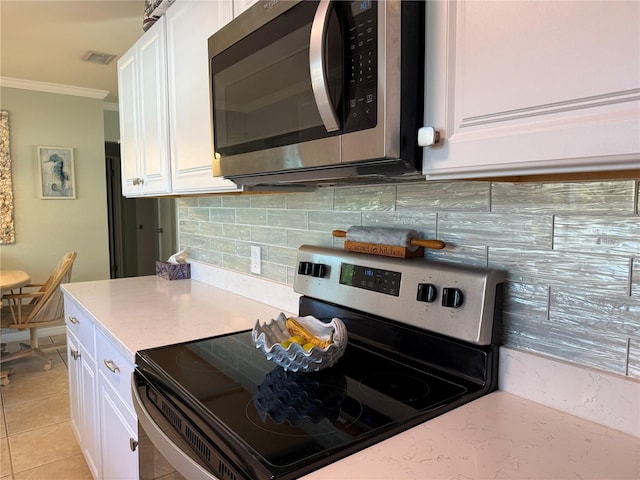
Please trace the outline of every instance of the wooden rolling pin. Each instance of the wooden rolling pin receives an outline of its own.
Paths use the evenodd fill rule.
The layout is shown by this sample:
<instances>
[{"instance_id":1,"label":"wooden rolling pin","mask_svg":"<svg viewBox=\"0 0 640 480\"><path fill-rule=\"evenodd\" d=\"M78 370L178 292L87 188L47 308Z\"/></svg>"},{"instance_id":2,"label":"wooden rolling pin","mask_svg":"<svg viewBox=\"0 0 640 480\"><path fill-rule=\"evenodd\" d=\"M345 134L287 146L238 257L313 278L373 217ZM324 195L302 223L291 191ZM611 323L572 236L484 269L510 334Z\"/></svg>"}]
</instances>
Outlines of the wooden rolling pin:
<instances>
[{"instance_id":1,"label":"wooden rolling pin","mask_svg":"<svg viewBox=\"0 0 640 480\"><path fill-rule=\"evenodd\" d=\"M418 234L415 230L379 227L374 227L352 226L347 231L341 230L334 230L332 233L334 237L344 237L350 241L386 245L392 245L404 247L410 250L414 250L420 247L432 249L444 249L445 243L439 240L430 240L420 239Z\"/></svg>"}]
</instances>

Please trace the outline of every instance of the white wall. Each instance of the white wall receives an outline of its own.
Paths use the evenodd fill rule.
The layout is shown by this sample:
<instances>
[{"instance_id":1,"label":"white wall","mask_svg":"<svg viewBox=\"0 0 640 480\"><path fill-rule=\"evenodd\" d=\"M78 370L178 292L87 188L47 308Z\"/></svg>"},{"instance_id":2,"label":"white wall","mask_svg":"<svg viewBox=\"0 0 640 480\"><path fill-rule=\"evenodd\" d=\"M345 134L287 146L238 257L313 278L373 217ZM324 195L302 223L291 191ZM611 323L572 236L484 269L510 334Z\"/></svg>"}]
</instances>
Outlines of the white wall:
<instances>
[{"instance_id":1,"label":"white wall","mask_svg":"<svg viewBox=\"0 0 640 480\"><path fill-rule=\"evenodd\" d=\"M71 281L83 281L109 278L108 228L107 215L104 146L105 138L103 100L10 88L0 88L0 108L9 112L10 146L12 165L16 243L0 246L0 262L3 269L19 269L27 271L35 282L44 282L64 252L74 250L78 252ZM37 146L57 146L72 147L74 152L76 191L76 200L43 200L39 198L39 180L37 154Z\"/></svg>"}]
</instances>

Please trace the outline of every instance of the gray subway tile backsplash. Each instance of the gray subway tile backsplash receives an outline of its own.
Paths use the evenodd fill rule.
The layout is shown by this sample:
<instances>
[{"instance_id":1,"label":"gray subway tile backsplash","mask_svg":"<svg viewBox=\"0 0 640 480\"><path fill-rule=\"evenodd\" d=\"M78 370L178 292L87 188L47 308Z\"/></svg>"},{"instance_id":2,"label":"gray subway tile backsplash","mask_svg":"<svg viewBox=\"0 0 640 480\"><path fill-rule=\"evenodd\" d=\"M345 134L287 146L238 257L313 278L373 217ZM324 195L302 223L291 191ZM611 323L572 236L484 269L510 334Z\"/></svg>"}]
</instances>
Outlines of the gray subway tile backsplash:
<instances>
[{"instance_id":1,"label":"gray subway tile backsplash","mask_svg":"<svg viewBox=\"0 0 640 480\"><path fill-rule=\"evenodd\" d=\"M269 209L267 212L267 224L270 226L285 229L287 228L308 229L308 212L301 210L279 209Z\"/></svg>"},{"instance_id":2,"label":"gray subway tile backsplash","mask_svg":"<svg viewBox=\"0 0 640 480\"><path fill-rule=\"evenodd\" d=\"M391 211L395 210L396 198L396 185L388 185L386 186L371 186L355 188L349 187L336 188L334 195L334 210L339 211Z\"/></svg>"},{"instance_id":3,"label":"gray subway tile backsplash","mask_svg":"<svg viewBox=\"0 0 640 480\"><path fill-rule=\"evenodd\" d=\"M362 212L362 225L372 227L389 227L416 230L421 236L421 238L435 238L437 228L437 214L432 212L408 211L378 212Z\"/></svg>"},{"instance_id":4,"label":"gray subway tile backsplash","mask_svg":"<svg viewBox=\"0 0 640 480\"><path fill-rule=\"evenodd\" d=\"M286 208L286 195L282 194L272 194L270 195L252 195L250 198L250 202L251 208L274 208L278 209L282 208Z\"/></svg>"},{"instance_id":5,"label":"gray subway tile backsplash","mask_svg":"<svg viewBox=\"0 0 640 480\"><path fill-rule=\"evenodd\" d=\"M593 252L640 256L640 217L636 215L619 216L615 215L607 216L589 216L583 215L575 216L557 215L554 220L554 249L566 251Z\"/></svg>"},{"instance_id":6,"label":"gray subway tile backsplash","mask_svg":"<svg viewBox=\"0 0 640 480\"><path fill-rule=\"evenodd\" d=\"M461 182L435 181L426 183L422 182L397 185L397 200L396 211L412 210L432 212L441 211L490 211L490 182Z\"/></svg>"},{"instance_id":7,"label":"gray subway tile backsplash","mask_svg":"<svg viewBox=\"0 0 640 480\"><path fill-rule=\"evenodd\" d=\"M250 225L267 225L267 210L263 208L237 208L235 211L235 219L236 223Z\"/></svg>"},{"instance_id":8,"label":"gray subway tile backsplash","mask_svg":"<svg viewBox=\"0 0 640 480\"><path fill-rule=\"evenodd\" d=\"M560 182L538 183L506 183L497 182L492 185L492 212L542 212L546 213L571 212L587 212L592 213L601 212L609 214L622 213L633 213L635 193L635 180L618 181Z\"/></svg>"},{"instance_id":9,"label":"gray subway tile backsplash","mask_svg":"<svg viewBox=\"0 0 640 480\"><path fill-rule=\"evenodd\" d=\"M350 226L362 224L362 214L358 211L310 211L308 216L309 230L327 232L330 237L331 233L334 229L347 230Z\"/></svg>"},{"instance_id":10,"label":"gray subway tile backsplash","mask_svg":"<svg viewBox=\"0 0 640 480\"><path fill-rule=\"evenodd\" d=\"M635 257L632 262L631 277L631 295L632 297L640 299L640 257Z\"/></svg>"},{"instance_id":11,"label":"gray subway tile backsplash","mask_svg":"<svg viewBox=\"0 0 640 480\"><path fill-rule=\"evenodd\" d=\"M187 202L191 201L195 201L194 207L195 206L210 208L220 208L222 205L222 196L211 196L207 197L194 198L186 199Z\"/></svg>"},{"instance_id":12,"label":"gray subway tile backsplash","mask_svg":"<svg viewBox=\"0 0 640 480\"><path fill-rule=\"evenodd\" d=\"M281 228L273 227L253 226L251 229L250 241L255 243L282 246L287 246L287 240L286 233Z\"/></svg>"},{"instance_id":13,"label":"gray subway tile backsplash","mask_svg":"<svg viewBox=\"0 0 640 480\"><path fill-rule=\"evenodd\" d=\"M333 210L333 202L334 200L333 189L320 188L313 192L308 192L286 195L286 208L300 210Z\"/></svg>"},{"instance_id":14,"label":"gray subway tile backsplash","mask_svg":"<svg viewBox=\"0 0 640 480\"><path fill-rule=\"evenodd\" d=\"M252 227L248 225L230 224L223 224L222 232L221 236L228 239L249 240L251 236Z\"/></svg>"},{"instance_id":15,"label":"gray subway tile backsplash","mask_svg":"<svg viewBox=\"0 0 640 480\"><path fill-rule=\"evenodd\" d=\"M507 271L509 280L524 283L557 287L564 287L568 285L578 289L590 291L605 291L610 294L623 295L629 295L629 259L623 256L537 250L527 250L508 248L489 248L489 267Z\"/></svg>"},{"instance_id":16,"label":"gray subway tile backsplash","mask_svg":"<svg viewBox=\"0 0 640 480\"><path fill-rule=\"evenodd\" d=\"M521 249L550 250L552 246L553 220L551 215L476 213L462 213L444 212L438 214L438 236L446 242L503 247L516 247Z\"/></svg>"},{"instance_id":17,"label":"gray subway tile backsplash","mask_svg":"<svg viewBox=\"0 0 640 480\"><path fill-rule=\"evenodd\" d=\"M442 181L373 186L323 187L314 192L189 198L178 200L178 222L180 247L191 247L191 258L249 275L251 245L260 245L263 257L262 278L292 285L296 266L296 250L302 244L342 247L344 241L331 235L333 229L348 229L351 225L386 226L416 229L423 238L440 238L448 244L443 251L426 250L426 259L498 268L507 272L503 342L508 345L615 372L640 377L640 217L637 209L640 184L635 180L519 183L474 181Z\"/></svg>"}]
</instances>

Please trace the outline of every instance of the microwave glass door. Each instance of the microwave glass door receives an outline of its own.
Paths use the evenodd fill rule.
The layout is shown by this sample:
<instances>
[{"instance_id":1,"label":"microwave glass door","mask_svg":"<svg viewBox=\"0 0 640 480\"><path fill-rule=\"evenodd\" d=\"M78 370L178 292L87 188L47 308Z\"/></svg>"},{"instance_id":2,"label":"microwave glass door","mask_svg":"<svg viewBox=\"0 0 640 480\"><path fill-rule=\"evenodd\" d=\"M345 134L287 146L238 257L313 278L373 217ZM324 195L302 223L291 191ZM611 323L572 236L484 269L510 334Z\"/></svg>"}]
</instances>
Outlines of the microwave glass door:
<instances>
[{"instance_id":1,"label":"microwave glass door","mask_svg":"<svg viewBox=\"0 0 640 480\"><path fill-rule=\"evenodd\" d=\"M324 126L314 97L310 71L310 38L313 21L319 2L303 1L220 53L211 59L215 151L223 156L262 150L278 146L289 145L337 134L341 131L328 132ZM326 81L331 101L340 118L344 80L344 45L340 15L334 8L330 13L325 38Z\"/></svg>"}]
</instances>

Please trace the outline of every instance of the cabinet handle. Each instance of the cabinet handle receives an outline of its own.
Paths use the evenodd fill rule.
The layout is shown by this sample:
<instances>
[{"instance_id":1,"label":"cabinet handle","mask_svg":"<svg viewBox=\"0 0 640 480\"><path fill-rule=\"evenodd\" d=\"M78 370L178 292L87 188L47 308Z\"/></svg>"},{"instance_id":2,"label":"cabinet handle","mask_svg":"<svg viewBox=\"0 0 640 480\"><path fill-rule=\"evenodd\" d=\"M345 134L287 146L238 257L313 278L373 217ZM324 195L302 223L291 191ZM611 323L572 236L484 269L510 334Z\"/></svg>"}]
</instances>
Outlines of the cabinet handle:
<instances>
[{"instance_id":1,"label":"cabinet handle","mask_svg":"<svg viewBox=\"0 0 640 480\"><path fill-rule=\"evenodd\" d=\"M418 145L422 147L430 146L438 144L440 140L440 133L433 127L421 127L418 131Z\"/></svg>"},{"instance_id":2,"label":"cabinet handle","mask_svg":"<svg viewBox=\"0 0 640 480\"><path fill-rule=\"evenodd\" d=\"M111 360L106 360L105 358L104 362L105 366L112 372L115 373L120 371L119 367Z\"/></svg>"},{"instance_id":3,"label":"cabinet handle","mask_svg":"<svg viewBox=\"0 0 640 480\"><path fill-rule=\"evenodd\" d=\"M129 442L130 449L133 453L135 451L138 446L138 441L130 437Z\"/></svg>"},{"instance_id":4,"label":"cabinet handle","mask_svg":"<svg viewBox=\"0 0 640 480\"><path fill-rule=\"evenodd\" d=\"M145 182L144 181L142 178L137 177L132 180L132 183L134 186L141 185Z\"/></svg>"},{"instance_id":5,"label":"cabinet handle","mask_svg":"<svg viewBox=\"0 0 640 480\"><path fill-rule=\"evenodd\" d=\"M74 360L78 360L78 357L79 359L81 355L78 350L72 349L71 348L70 353L71 355Z\"/></svg>"},{"instance_id":6,"label":"cabinet handle","mask_svg":"<svg viewBox=\"0 0 640 480\"><path fill-rule=\"evenodd\" d=\"M71 323L75 325L79 324L79 322L77 318L73 316L69 316L68 318Z\"/></svg>"}]
</instances>

